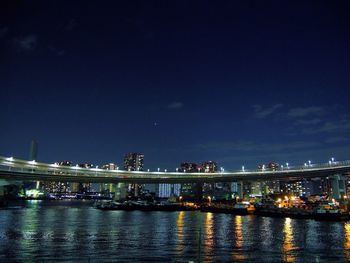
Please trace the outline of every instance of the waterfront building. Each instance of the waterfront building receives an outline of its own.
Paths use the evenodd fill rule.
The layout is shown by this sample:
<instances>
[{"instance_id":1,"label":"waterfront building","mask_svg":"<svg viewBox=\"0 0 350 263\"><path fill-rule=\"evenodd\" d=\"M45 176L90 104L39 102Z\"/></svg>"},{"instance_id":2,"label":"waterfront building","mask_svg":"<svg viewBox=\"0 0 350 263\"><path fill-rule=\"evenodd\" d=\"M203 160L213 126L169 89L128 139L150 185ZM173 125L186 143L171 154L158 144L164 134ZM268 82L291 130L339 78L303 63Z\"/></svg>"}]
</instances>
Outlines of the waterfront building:
<instances>
[{"instance_id":1,"label":"waterfront building","mask_svg":"<svg viewBox=\"0 0 350 263\"><path fill-rule=\"evenodd\" d=\"M266 181L264 185L263 194L275 194L280 193L280 182L278 181Z\"/></svg>"},{"instance_id":2,"label":"waterfront building","mask_svg":"<svg viewBox=\"0 0 350 263\"><path fill-rule=\"evenodd\" d=\"M52 193L57 194L65 193L76 192L75 189L76 190L78 183L60 182L45 182L43 185L44 191L48 193ZM56 162L57 165L64 166L71 166L73 162L69 161L65 161L67 160L63 161ZM57 174L57 176L60 176L60 174Z\"/></svg>"},{"instance_id":3,"label":"waterfront building","mask_svg":"<svg viewBox=\"0 0 350 263\"><path fill-rule=\"evenodd\" d=\"M78 189L78 193L85 193L92 192L95 190L92 187L92 183L79 183ZM94 167L94 165L90 163L82 163L77 165L82 168L89 169Z\"/></svg>"},{"instance_id":4,"label":"waterfront building","mask_svg":"<svg viewBox=\"0 0 350 263\"><path fill-rule=\"evenodd\" d=\"M157 197L162 198L168 198L172 196L180 196L181 184L158 184L158 191L156 194Z\"/></svg>"},{"instance_id":5,"label":"waterfront building","mask_svg":"<svg viewBox=\"0 0 350 263\"><path fill-rule=\"evenodd\" d=\"M112 195L110 194L115 192L115 186L112 184L100 184L100 189L99 189L101 193L102 193L106 196L108 196ZM113 163L107 163L103 165L102 166L101 168L105 170L115 170L117 169L117 165Z\"/></svg>"}]
</instances>

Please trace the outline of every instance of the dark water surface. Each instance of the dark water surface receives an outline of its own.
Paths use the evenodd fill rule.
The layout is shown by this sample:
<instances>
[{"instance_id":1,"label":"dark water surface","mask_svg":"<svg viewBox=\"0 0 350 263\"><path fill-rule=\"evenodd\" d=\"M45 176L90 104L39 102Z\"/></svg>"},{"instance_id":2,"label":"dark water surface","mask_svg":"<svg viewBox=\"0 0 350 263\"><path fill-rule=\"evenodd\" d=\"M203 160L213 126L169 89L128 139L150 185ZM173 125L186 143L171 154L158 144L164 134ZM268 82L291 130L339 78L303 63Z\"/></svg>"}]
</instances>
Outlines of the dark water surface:
<instances>
[{"instance_id":1,"label":"dark water surface","mask_svg":"<svg viewBox=\"0 0 350 263\"><path fill-rule=\"evenodd\" d=\"M63 201L43 202L26 202L26 208L0 210L0 262L146 262L199 262L268 262L350 262L350 222L320 222L312 220L301 220L285 218L276 218L193 212L180 212L100 211L91 207L91 202L75 202Z\"/></svg>"}]
</instances>

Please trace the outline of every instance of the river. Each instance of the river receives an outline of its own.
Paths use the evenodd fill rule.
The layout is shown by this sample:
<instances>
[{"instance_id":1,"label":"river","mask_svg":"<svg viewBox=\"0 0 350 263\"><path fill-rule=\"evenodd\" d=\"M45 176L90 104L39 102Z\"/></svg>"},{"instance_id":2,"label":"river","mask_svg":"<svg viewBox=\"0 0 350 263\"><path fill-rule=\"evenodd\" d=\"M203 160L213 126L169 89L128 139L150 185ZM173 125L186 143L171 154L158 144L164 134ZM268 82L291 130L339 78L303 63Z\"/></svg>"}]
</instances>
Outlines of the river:
<instances>
[{"instance_id":1,"label":"river","mask_svg":"<svg viewBox=\"0 0 350 263\"><path fill-rule=\"evenodd\" d=\"M202 213L198 211L185 212L102 211L93 208L90 201L27 201L24 208L4 209L0 210L0 262L156 262L269 262L350 262L350 222L324 222L285 218L276 218L253 216L239 216L224 214Z\"/></svg>"}]
</instances>

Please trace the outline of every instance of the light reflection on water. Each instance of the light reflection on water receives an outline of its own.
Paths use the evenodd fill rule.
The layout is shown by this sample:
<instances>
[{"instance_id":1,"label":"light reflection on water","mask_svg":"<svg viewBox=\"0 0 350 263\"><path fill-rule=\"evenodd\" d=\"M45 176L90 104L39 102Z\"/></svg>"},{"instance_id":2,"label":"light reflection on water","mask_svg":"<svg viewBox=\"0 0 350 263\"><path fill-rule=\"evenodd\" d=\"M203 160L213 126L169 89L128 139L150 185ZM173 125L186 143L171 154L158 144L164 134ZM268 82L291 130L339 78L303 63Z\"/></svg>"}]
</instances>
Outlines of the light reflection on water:
<instances>
[{"instance_id":1,"label":"light reflection on water","mask_svg":"<svg viewBox=\"0 0 350 263\"><path fill-rule=\"evenodd\" d=\"M204 220L204 244L204 254L209 256L212 255L212 252L214 248L214 232L213 217L213 213L205 213L203 214Z\"/></svg>"},{"instance_id":2,"label":"light reflection on water","mask_svg":"<svg viewBox=\"0 0 350 263\"><path fill-rule=\"evenodd\" d=\"M295 256L293 253L293 249L295 249L293 241L293 235L292 220L289 218L285 218L283 232L284 233L283 248L282 255L284 255L284 258L283 258L285 262L294 262L295 260Z\"/></svg>"},{"instance_id":3,"label":"light reflection on water","mask_svg":"<svg viewBox=\"0 0 350 263\"><path fill-rule=\"evenodd\" d=\"M232 259L236 261L238 260L242 260L246 259L246 257L244 253L242 251L243 244L243 240L244 238L243 233L242 216L238 215L234 217L234 228L235 230L233 239L234 241L234 248L232 254Z\"/></svg>"},{"instance_id":4,"label":"light reflection on water","mask_svg":"<svg viewBox=\"0 0 350 263\"><path fill-rule=\"evenodd\" d=\"M144 261L179 262L196 261L200 259L204 262L311 262L345 262L350 261L350 222L321 222L310 220L298 220L286 218L276 218L193 212L146 212L102 211L94 209L88 205L73 206L62 202L55 205L46 205L39 203L30 204L30 208L13 210L0 210L0 262L36 262L40 261L49 262L59 260L63 261L94 262L140 262Z\"/></svg>"}]
</instances>

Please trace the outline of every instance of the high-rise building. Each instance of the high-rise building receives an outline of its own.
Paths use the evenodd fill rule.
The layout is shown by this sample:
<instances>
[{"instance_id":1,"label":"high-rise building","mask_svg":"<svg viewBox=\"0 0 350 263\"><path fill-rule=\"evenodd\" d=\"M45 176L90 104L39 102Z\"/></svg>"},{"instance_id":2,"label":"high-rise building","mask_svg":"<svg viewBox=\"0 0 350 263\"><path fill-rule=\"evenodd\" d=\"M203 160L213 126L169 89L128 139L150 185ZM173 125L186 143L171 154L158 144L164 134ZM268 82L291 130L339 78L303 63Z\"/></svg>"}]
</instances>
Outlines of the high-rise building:
<instances>
[{"instance_id":1,"label":"high-rise building","mask_svg":"<svg viewBox=\"0 0 350 263\"><path fill-rule=\"evenodd\" d=\"M124 169L128 171L143 171L144 165L144 154L140 153L129 153L124 156Z\"/></svg>"},{"instance_id":2,"label":"high-rise building","mask_svg":"<svg viewBox=\"0 0 350 263\"><path fill-rule=\"evenodd\" d=\"M218 171L218 167L216 162L210 161L206 161L202 163L201 167L201 171L204 172L209 173L213 173Z\"/></svg>"},{"instance_id":3,"label":"high-rise building","mask_svg":"<svg viewBox=\"0 0 350 263\"><path fill-rule=\"evenodd\" d=\"M199 172L201 171L201 167L196 164L197 163L184 162L182 164L181 162L180 169L179 167L178 171L183 172L191 173L195 172Z\"/></svg>"},{"instance_id":4,"label":"high-rise building","mask_svg":"<svg viewBox=\"0 0 350 263\"><path fill-rule=\"evenodd\" d=\"M144 165L144 154L140 153L129 153L124 156L124 169L128 171L143 171ZM129 195L131 196L138 197L142 190L142 185L134 184L129 184L128 189Z\"/></svg>"}]
</instances>

